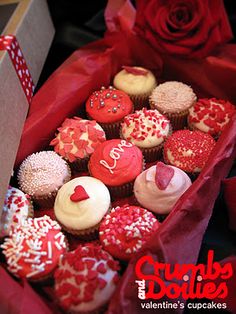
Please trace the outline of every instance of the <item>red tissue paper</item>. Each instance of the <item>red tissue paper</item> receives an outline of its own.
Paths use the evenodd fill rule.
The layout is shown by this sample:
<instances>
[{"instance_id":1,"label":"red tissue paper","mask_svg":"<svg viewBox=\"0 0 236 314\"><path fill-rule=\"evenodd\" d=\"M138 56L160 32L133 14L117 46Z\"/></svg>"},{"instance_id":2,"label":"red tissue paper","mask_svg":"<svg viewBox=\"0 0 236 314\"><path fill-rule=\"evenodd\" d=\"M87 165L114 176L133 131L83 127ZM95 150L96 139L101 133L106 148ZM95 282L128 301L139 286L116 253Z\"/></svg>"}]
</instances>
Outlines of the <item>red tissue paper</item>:
<instances>
[{"instance_id":1,"label":"red tissue paper","mask_svg":"<svg viewBox=\"0 0 236 314\"><path fill-rule=\"evenodd\" d=\"M236 102L236 45L224 43L231 38L231 34L222 1L184 1L165 1L169 5L161 9L165 12L164 18L172 18L172 23L176 23L185 30L193 24L202 26L202 36L206 34L205 41L197 39L191 43L189 38L190 33L186 31L186 40L171 41L171 45L162 44L163 50L149 42L150 34L146 37L136 30L140 27L142 10L148 9L149 3L154 5L154 1L137 1L137 13L129 0L109 0L105 14L107 30L104 38L76 51L66 61L47 81L34 97L24 129L16 161L16 168L27 155L46 148L53 137L56 130L61 124L65 118L80 114L80 110L91 93L102 86L110 85L115 74L124 66L140 65L153 71L159 82L166 80L178 80L191 85L199 97L214 97ZM122 278L108 309L108 314L141 313L140 301L137 297L137 290L134 268L138 258L144 255L151 255L156 261L172 264L197 264L198 257L203 237L213 210L214 203L220 190L222 180L226 177L231 168L236 155L236 115L225 129L212 152L210 159L198 178L188 190L179 200L173 210L141 252L131 260ZM192 50L196 51L195 58L185 58L181 52L187 53ZM209 23L204 21L205 17L204 5L208 6ZM212 24L212 15L210 11L215 12L217 17L215 28ZM165 2L156 0L153 14L159 14L156 4ZM182 22L176 19L178 9L182 12ZM221 15L213 3L217 2L221 10ZM166 309L159 309L157 313L168 313ZM180 48L184 41L189 50ZM178 309L170 311L174 313L180 313L184 310ZM176 44L176 52L168 49ZM183 4L175 7L171 3ZM200 53L200 42L203 46ZM164 25L158 25L158 30ZM197 9L195 15L195 5Z\"/></svg>"}]
</instances>

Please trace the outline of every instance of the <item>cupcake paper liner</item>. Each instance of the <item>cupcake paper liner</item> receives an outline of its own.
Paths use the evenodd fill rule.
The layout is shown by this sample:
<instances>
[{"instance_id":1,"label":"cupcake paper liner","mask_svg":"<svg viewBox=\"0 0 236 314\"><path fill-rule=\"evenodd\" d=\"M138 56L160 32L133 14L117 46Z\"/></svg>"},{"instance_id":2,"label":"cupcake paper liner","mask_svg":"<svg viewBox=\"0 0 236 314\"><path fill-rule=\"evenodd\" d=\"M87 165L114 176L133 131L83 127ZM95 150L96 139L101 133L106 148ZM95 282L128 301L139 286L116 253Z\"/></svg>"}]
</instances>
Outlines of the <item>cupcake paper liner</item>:
<instances>
[{"instance_id":1,"label":"cupcake paper liner","mask_svg":"<svg viewBox=\"0 0 236 314\"><path fill-rule=\"evenodd\" d=\"M149 99L150 93L145 93L147 94L133 95L128 94L134 105L134 110L140 110L144 107L148 108L150 107L149 103Z\"/></svg>"},{"instance_id":2,"label":"cupcake paper liner","mask_svg":"<svg viewBox=\"0 0 236 314\"><path fill-rule=\"evenodd\" d=\"M77 159L77 160L71 163L70 164L73 174L80 172L84 172L88 171L87 164L88 166L89 157L88 157L81 159Z\"/></svg>"}]
</instances>

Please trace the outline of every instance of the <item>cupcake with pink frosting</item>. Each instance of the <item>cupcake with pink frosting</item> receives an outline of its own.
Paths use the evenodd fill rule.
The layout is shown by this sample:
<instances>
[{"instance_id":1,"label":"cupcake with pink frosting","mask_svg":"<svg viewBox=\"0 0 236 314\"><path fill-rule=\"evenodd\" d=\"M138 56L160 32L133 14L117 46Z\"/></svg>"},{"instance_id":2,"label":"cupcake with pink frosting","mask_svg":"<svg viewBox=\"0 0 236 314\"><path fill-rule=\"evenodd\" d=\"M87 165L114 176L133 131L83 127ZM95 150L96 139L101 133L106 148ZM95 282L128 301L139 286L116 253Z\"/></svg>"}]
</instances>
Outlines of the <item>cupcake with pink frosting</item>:
<instances>
[{"instance_id":1,"label":"cupcake with pink frosting","mask_svg":"<svg viewBox=\"0 0 236 314\"><path fill-rule=\"evenodd\" d=\"M181 196L192 184L190 179L187 174L180 169L176 167L172 166L168 166L161 162L158 162L156 165L149 168L140 174L136 179L134 185L134 193L137 200L142 206L151 211L159 215L165 215L169 214L178 200Z\"/></svg>"},{"instance_id":2,"label":"cupcake with pink frosting","mask_svg":"<svg viewBox=\"0 0 236 314\"><path fill-rule=\"evenodd\" d=\"M191 87L181 82L173 81L168 81L164 83L157 86L153 91L149 99L151 108L156 109L167 117L170 121L174 130L180 129L184 128L187 124L187 117L190 109L195 103L197 99L196 95Z\"/></svg>"}]
</instances>

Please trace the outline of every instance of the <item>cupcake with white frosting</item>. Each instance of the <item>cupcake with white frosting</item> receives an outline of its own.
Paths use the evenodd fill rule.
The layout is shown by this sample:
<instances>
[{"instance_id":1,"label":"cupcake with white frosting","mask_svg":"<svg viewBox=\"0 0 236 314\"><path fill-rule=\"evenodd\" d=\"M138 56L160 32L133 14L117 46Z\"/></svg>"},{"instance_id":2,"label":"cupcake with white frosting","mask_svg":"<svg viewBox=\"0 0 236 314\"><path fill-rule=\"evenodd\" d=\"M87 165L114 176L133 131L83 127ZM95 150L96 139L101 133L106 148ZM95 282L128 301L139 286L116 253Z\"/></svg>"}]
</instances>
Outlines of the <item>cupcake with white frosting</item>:
<instances>
[{"instance_id":1,"label":"cupcake with white frosting","mask_svg":"<svg viewBox=\"0 0 236 314\"><path fill-rule=\"evenodd\" d=\"M99 180L95 178L87 176L82 176L72 180L63 185L58 192L55 202L54 211L57 220L62 225L63 229L70 233L83 237L87 239L94 238L97 236L97 232L100 222L104 216L110 209L110 193L106 186Z\"/></svg>"},{"instance_id":2,"label":"cupcake with white frosting","mask_svg":"<svg viewBox=\"0 0 236 314\"><path fill-rule=\"evenodd\" d=\"M157 160L161 157L163 145L166 139L171 133L171 126L169 120L163 115L156 110L150 110L143 108L142 110L136 111L132 114L128 115L124 118L124 121L121 125L121 137L131 143L139 147L143 154L144 158L146 162L152 162Z\"/></svg>"}]
</instances>

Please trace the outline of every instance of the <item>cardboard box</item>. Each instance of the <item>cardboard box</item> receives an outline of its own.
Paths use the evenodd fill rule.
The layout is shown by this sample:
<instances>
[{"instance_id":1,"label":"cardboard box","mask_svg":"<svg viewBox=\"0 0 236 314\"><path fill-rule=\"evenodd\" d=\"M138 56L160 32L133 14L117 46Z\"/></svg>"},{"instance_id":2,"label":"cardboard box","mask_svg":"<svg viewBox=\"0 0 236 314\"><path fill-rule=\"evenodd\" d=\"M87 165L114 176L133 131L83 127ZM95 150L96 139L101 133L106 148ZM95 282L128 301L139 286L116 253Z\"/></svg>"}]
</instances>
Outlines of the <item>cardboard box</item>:
<instances>
[{"instance_id":1,"label":"cardboard box","mask_svg":"<svg viewBox=\"0 0 236 314\"><path fill-rule=\"evenodd\" d=\"M0 0L0 35L14 35L18 42L35 85L36 85L38 80L46 58L54 35L54 29L48 9L46 0ZM1 171L0 186L0 215L2 208L3 202L12 171L24 123L28 110L29 103L23 90L15 69L7 51L0 51L0 132L1 136L0 149L0 162L1 168L5 171Z\"/></svg>"}]
</instances>

